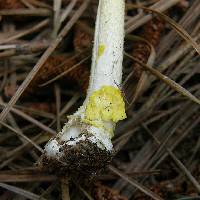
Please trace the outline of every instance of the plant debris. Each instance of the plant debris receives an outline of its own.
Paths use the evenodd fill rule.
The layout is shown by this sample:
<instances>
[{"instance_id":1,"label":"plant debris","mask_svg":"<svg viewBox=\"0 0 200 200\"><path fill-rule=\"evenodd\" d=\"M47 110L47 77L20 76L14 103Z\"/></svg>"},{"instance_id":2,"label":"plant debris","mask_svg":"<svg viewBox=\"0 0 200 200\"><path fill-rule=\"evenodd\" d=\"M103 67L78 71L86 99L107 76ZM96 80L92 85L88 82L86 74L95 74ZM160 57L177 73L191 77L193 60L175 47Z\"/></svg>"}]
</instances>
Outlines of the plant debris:
<instances>
[{"instance_id":1,"label":"plant debris","mask_svg":"<svg viewBox=\"0 0 200 200\"><path fill-rule=\"evenodd\" d=\"M43 1L35 0L0 0L0 105L1 111L0 120L0 198L13 200L22 199L65 199L69 197L73 200L79 199L110 200L133 200L164 199L168 200L200 199L200 126L200 108L198 104L200 97L200 59L199 55L200 29L199 23L200 11L200 0L153 0L149 1L141 0L126 0L125 27L125 51L123 65L123 85L117 85L127 101L126 109L127 119L118 124L113 142L116 153L105 154L101 149L84 141L75 146L63 146L62 150L68 153L60 161L51 159L42 154L46 142L55 135L66 121L66 116L70 115L80 107L86 94L89 80L95 21L98 1L94 0L47 0ZM86 149L87 144L90 148Z\"/></svg>"}]
</instances>

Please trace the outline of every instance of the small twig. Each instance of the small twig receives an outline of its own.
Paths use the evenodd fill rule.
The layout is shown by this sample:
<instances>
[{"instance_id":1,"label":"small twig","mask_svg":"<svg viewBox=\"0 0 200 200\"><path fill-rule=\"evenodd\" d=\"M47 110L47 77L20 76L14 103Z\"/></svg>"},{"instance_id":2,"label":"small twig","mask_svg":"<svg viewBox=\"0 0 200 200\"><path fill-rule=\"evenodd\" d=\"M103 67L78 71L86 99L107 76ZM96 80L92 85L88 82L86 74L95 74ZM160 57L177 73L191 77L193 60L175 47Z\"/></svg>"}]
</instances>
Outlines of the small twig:
<instances>
[{"instance_id":1,"label":"small twig","mask_svg":"<svg viewBox=\"0 0 200 200\"><path fill-rule=\"evenodd\" d=\"M57 131L58 133L61 129L60 118L60 114L59 116L60 112L61 100L60 89L58 85L56 83L54 89L55 90L55 94L56 104L56 113L57 127Z\"/></svg>"},{"instance_id":2,"label":"small twig","mask_svg":"<svg viewBox=\"0 0 200 200\"><path fill-rule=\"evenodd\" d=\"M35 7L30 3L26 0L20 0L21 2L22 3L27 7L30 9L35 9Z\"/></svg>"},{"instance_id":3,"label":"small twig","mask_svg":"<svg viewBox=\"0 0 200 200\"><path fill-rule=\"evenodd\" d=\"M86 196L88 200L94 200L88 192L84 190L81 186L78 186L82 193Z\"/></svg>"},{"instance_id":4,"label":"small twig","mask_svg":"<svg viewBox=\"0 0 200 200\"><path fill-rule=\"evenodd\" d=\"M61 182L62 196L62 200L70 200L69 189L69 185L68 180L65 176L64 178L61 178Z\"/></svg>"},{"instance_id":5,"label":"small twig","mask_svg":"<svg viewBox=\"0 0 200 200\"><path fill-rule=\"evenodd\" d=\"M35 142L30 139L25 135L21 132L13 128L7 124L3 122L0 121L0 124L6 127L11 130L11 131L15 133L21 137L23 138L30 143L37 149L41 152L43 153L43 149L36 144Z\"/></svg>"},{"instance_id":6,"label":"small twig","mask_svg":"<svg viewBox=\"0 0 200 200\"><path fill-rule=\"evenodd\" d=\"M30 28L25 28L27 29L17 32L19 33L14 33L13 36L8 36L10 37L6 38L0 40L0 44L4 44L13 41L11 40L15 40L22 37L37 31L43 28L48 25L50 21L49 19L47 19L43 20L42 22L40 22L34 26Z\"/></svg>"},{"instance_id":7,"label":"small twig","mask_svg":"<svg viewBox=\"0 0 200 200\"><path fill-rule=\"evenodd\" d=\"M72 0L63 12L61 16L60 23L60 24L66 20L66 18L67 18L74 7L77 1L78 0L74 0L73 2Z\"/></svg>"},{"instance_id":8,"label":"small twig","mask_svg":"<svg viewBox=\"0 0 200 200\"><path fill-rule=\"evenodd\" d=\"M54 25L52 35L53 39L54 38L56 37L60 27L59 23L60 19L60 12L62 4L62 0L55 0L52 2L54 2L53 6L54 10Z\"/></svg>"},{"instance_id":9,"label":"small twig","mask_svg":"<svg viewBox=\"0 0 200 200\"><path fill-rule=\"evenodd\" d=\"M185 175L190 181L196 189L199 193L200 191L200 185L197 181L187 169L182 163L168 147L164 147L170 156L176 164L182 171ZM152 134L151 135L151 131L148 131L154 140L157 144L158 145L159 145L160 147L161 143L158 139L157 137Z\"/></svg>"},{"instance_id":10,"label":"small twig","mask_svg":"<svg viewBox=\"0 0 200 200\"><path fill-rule=\"evenodd\" d=\"M109 166L109 169L114 173L121 177L121 178L125 180L133 186L135 187L148 196L155 200L164 200L156 194L151 191L147 188L142 185L134 180L129 178L129 177L114 167L113 166Z\"/></svg>"},{"instance_id":11,"label":"small twig","mask_svg":"<svg viewBox=\"0 0 200 200\"><path fill-rule=\"evenodd\" d=\"M167 148L167 150L169 154L176 164L182 171L189 180L191 182L198 192L199 194L200 192L200 184L198 182L187 169L182 163L174 154L174 153L170 151L171 150Z\"/></svg>"},{"instance_id":12,"label":"small twig","mask_svg":"<svg viewBox=\"0 0 200 200\"><path fill-rule=\"evenodd\" d=\"M0 183L0 187L1 187L8 190L20 195L32 200L36 200L40 199L42 200L46 200L46 199L42 197L41 199L38 195L37 195L33 193L28 191L15 186L12 186L4 183Z\"/></svg>"},{"instance_id":13,"label":"small twig","mask_svg":"<svg viewBox=\"0 0 200 200\"><path fill-rule=\"evenodd\" d=\"M46 8L52 10L52 7L46 3L42 1L34 0L25 0L28 1L33 5L39 7Z\"/></svg>"},{"instance_id":14,"label":"small twig","mask_svg":"<svg viewBox=\"0 0 200 200\"><path fill-rule=\"evenodd\" d=\"M15 183L26 182L52 182L57 180L57 177L52 175L36 174L35 173L31 174L17 174L17 171L16 174L7 174L7 172L5 171L1 171L2 174L0 174L0 182L8 183L11 182Z\"/></svg>"},{"instance_id":15,"label":"small twig","mask_svg":"<svg viewBox=\"0 0 200 200\"><path fill-rule=\"evenodd\" d=\"M42 8L39 8L35 9L14 9L4 10L0 10L0 15L3 16L42 16L47 17L52 15L52 12L50 10Z\"/></svg>"},{"instance_id":16,"label":"small twig","mask_svg":"<svg viewBox=\"0 0 200 200\"><path fill-rule=\"evenodd\" d=\"M57 132L43 124L30 116L25 113L24 113L21 111L15 108L11 108L11 111L25 119L30 122L41 128L43 130L47 132L48 133L50 133L54 135L57 134L55 133ZM0 103L1 106L5 107L8 105L4 103Z\"/></svg>"},{"instance_id":17,"label":"small twig","mask_svg":"<svg viewBox=\"0 0 200 200\"><path fill-rule=\"evenodd\" d=\"M66 75L77 68L78 67L91 57L92 56L87 56L87 57L83 59L79 62L71 67L67 70L51 79L46 82L39 85L41 87L47 86L48 85L54 82L62 77Z\"/></svg>"},{"instance_id":18,"label":"small twig","mask_svg":"<svg viewBox=\"0 0 200 200\"><path fill-rule=\"evenodd\" d=\"M59 114L60 118L63 114L67 113L67 112L77 101L80 97L80 94L79 93L75 93L72 97L66 104L62 109Z\"/></svg>"}]
</instances>

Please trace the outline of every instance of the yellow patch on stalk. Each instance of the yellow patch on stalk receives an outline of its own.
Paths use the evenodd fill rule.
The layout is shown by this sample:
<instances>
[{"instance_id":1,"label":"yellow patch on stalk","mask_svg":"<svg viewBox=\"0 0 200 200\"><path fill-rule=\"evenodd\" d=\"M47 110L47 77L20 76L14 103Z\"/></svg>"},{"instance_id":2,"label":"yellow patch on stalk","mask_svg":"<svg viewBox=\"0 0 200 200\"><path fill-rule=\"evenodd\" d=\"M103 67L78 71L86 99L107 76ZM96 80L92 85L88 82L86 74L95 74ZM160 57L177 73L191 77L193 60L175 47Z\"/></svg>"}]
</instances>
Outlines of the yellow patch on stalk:
<instances>
[{"instance_id":1,"label":"yellow patch on stalk","mask_svg":"<svg viewBox=\"0 0 200 200\"><path fill-rule=\"evenodd\" d=\"M84 122L88 123L94 126L101 128L105 128L104 123L107 122L115 123L126 118L125 108L125 104L120 90L119 89L112 86L104 86L100 89L96 91L90 96L89 101L86 107L85 116ZM113 130L110 130L111 134L112 134Z\"/></svg>"},{"instance_id":2,"label":"yellow patch on stalk","mask_svg":"<svg viewBox=\"0 0 200 200\"><path fill-rule=\"evenodd\" d=\"M102 54L103 56L103 54L105 50L105 45L104 44L100 44L98 48L98 56L99 58Z\"/></svg>"}]
</instances>

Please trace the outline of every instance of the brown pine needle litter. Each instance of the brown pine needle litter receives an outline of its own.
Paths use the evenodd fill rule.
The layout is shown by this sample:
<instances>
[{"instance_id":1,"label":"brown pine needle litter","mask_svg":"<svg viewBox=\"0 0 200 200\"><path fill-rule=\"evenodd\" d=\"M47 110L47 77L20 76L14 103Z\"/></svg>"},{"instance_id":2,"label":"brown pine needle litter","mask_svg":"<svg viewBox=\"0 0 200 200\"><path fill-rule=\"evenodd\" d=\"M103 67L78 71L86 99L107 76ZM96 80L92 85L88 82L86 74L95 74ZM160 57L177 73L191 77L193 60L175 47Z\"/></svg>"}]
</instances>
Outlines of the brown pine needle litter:
<instances>
[{"instance_id":1,"label":"brown pine needle litter","mask_svg":"<svg viewBox=\"0 0 200 200\"><path fill-rule=\"evenodd\" d=\"M48 140L57 133L66 121L67 115L71 115L82 105L89 83L96 14L99 1L93 0L43 0L1 0L0 5L0 105L1 110L0 119L0 200L8 199L12 200L21 199L82 200L86 199L103 200L142 200L155 199L178 200L200 199L200 114L200 25L200 0L194 0L130 0L125 1L125 31L122 85L117 85L126 103L126 109L127 119L117 125L113 141L115 152L112 162L104 169L85 178L81 174L53 174L39 167L38 161ZM76 166L80 164L77 160L70 160ZM95 159L91 158L91 165L96 166ZM84 165L79 168L84 170ZM92 155L92 151L87 154Z\"/></svg>"}]
</instances>

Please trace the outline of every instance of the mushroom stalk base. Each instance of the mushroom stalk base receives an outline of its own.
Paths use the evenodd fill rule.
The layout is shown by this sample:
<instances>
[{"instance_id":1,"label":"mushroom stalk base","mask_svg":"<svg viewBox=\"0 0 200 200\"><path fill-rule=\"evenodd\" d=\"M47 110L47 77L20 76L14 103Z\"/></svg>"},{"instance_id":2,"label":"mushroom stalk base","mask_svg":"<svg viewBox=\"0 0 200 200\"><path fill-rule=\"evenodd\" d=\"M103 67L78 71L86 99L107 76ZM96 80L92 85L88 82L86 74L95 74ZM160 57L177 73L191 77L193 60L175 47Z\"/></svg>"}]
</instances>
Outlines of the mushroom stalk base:
<instances>
[{"instance_id":1,"label":"mushroom stalk base","mask_svg":"<svg viewBox=\"0 0 200 200\"><path fill-rule=\"evenodd\" d=\"M122 69L124 34L124 14L125 0L99 0L95 29L94 43L92 59L92 63L90 81L89 87L87 92L87 96L83 104L76 113L69 117L69 120L58 135L47 143L45 147L45 152L42 156L39 162L41 166L51 172L61 174L74 171L79 174L94 174L106 166L111 160L113 153L113 148L111 140L113 136L116 123L120 120L126 119L125 108L125 104L119 88L122 77Z\"/></svg>"}]
</instances>

